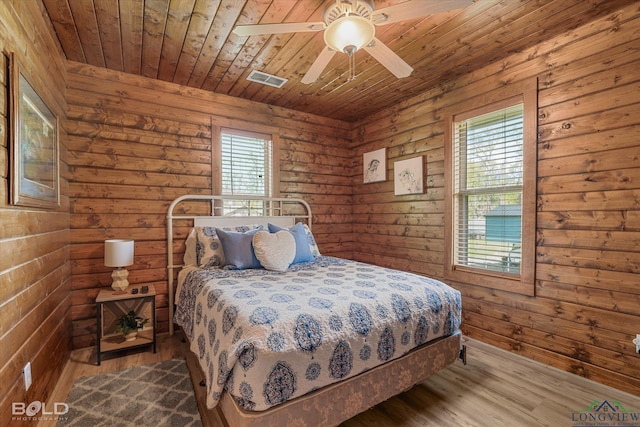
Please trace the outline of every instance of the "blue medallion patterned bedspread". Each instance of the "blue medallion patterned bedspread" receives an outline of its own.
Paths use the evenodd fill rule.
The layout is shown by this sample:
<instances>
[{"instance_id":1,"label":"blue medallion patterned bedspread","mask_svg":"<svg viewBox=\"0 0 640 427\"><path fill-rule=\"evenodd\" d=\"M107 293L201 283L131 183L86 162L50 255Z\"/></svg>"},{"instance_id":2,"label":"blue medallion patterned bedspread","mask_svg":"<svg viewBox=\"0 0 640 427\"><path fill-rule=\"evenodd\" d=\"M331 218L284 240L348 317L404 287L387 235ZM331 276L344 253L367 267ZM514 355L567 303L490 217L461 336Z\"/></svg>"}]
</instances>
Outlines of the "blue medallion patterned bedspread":
<instances>
[{"instance_id":1,"label":"blue medallion patterned bedspread","mask_svg":"<svg viewBox=\"0 0 640 427\"><path fill-rule=\"evenodd\" d=\"M450 335L458 330L461 322L461 297L458 291L437 280L413 274L332 257L320 256L314 261L292 265L285 273L252 268L246 270L196 269L188 274L179 291L175 320L191 340L191 349L197 356L207 382L207 406L213 409L225 389L233 396L241 407L247 410L261 411L329 384L348 378L403 355L418 346L436 338Z\"/></svg>"}]
</instances>

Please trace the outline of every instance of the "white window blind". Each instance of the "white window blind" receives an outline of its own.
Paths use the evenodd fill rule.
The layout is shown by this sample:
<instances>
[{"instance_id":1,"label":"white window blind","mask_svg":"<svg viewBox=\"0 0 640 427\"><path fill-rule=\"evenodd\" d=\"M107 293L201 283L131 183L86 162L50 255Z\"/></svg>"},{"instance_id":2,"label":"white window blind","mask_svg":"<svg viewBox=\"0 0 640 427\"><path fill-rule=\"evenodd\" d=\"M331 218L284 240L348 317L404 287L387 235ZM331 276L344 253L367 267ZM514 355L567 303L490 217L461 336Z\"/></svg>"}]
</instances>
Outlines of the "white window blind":
<instances>
[{"instance_id":1,"label":"white window blind","mask_svg":"<svg viewBox=\"0 0 640 427\"><path fill-rule=\"evenodd\" d=\"M454 175L454 264L506 273L520 274L520 266L522 234L523 147L523 105L519 104L507 108L474 117L454 123L455 166Z\"/></svg>"},{"instance_id":2,"label":"white window blind","mask_svg":"<svg viewBox=\"0 0 640 427\"><path fill-rule=\"evenodd\" d=\"M221 136L222 195L245 196L271 196L272 174L272 144L271 137L267 135L224 129ZM265 208L264 204L258 201L225 201L224 208L224 215L262 215Z\"/></svg>"}]
</instances>

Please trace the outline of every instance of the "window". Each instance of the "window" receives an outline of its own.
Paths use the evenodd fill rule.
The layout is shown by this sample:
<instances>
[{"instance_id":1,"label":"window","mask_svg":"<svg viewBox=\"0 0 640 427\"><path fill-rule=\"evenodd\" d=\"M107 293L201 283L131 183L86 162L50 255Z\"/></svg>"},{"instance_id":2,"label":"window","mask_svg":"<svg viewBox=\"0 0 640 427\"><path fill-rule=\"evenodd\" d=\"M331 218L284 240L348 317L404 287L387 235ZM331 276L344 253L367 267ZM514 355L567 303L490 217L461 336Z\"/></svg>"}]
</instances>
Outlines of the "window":
<instances>
[{"instance_id":1,"label":"window","mask_svg":"<svg viewBox=\"0 0 640 427\"><path fill-rule=\"evenodd\" d=\"M454 179L454 264L514 274L520 274L522 181L523 105L517 105L454 123L455 164Z\"/></svg>"},{"instance_id":2,"label":"window","mask_svg":"<svg viewBox=\"0 0 640 427\"><path fill-rule=\"evenodd\" d=\"M221 163L221 187L220 191L221 195L244 196L273 196L273 144L271 135L263 134L227 129L221 129L220 155ZM261 215L265 213L265 205L260 201L254 200L250 201L225 201L223 211L225 215Z\"/></svg>"},{"instance_id":3,"label":"window","mask_svg":"<svg viewBox=\"0 0 640 427\"><path fill-rule=\"evenodd\" d=\"M450 278L474 284L533 295L533 273L535 266L535 109L528 106L530 94L517 96L448 116L447 124L449 128L446 155L450 169L447 173L447 202L446 223L447 252L445 256L445 275ZM530 126L533 119L533 134Z\"/></svg>"}]
</instances>

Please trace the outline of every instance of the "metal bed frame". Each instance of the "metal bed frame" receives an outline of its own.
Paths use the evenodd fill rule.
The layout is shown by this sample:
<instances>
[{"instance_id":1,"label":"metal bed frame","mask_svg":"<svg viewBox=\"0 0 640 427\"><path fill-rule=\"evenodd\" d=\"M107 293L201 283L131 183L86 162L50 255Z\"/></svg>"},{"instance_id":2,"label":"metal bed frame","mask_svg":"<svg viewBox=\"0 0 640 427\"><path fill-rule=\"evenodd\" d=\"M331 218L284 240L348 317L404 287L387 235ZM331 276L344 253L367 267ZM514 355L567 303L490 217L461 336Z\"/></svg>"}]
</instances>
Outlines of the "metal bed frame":
<instances>
[{"instance_id":1,"label":"metal bed frame","mask_svg":"<svg viewBox=\"0 0 640 427\"><path fill-rule=\"evenodd\" d=\"M169 331L170 335L174 335L174 270L183 267L183 264L174 264L174 253L173 249L174 235L174 221L191 221L191 226L205 226L209 225L224 226L243 225L257 223L265 226L269 222L283 224L283 219L292 225L297 221L305 222L311 230L312 224L312 215L310 205L304 200L297 198L268 197L252 196L194 195L185 195L177 198L170 204L167 213L167 244L168 260L167 265L168 273ZM206 204L208 209L208 215L200 215L176 213L176 208L188 203L201 205ZM234 207L232 214L225 214L225 201L244 203L244 206ZM304 213L286 213L291 209L296 208ZM256 207L251 204L258 205L259 215L255 214Z\"/></svg>"}]
</instances>

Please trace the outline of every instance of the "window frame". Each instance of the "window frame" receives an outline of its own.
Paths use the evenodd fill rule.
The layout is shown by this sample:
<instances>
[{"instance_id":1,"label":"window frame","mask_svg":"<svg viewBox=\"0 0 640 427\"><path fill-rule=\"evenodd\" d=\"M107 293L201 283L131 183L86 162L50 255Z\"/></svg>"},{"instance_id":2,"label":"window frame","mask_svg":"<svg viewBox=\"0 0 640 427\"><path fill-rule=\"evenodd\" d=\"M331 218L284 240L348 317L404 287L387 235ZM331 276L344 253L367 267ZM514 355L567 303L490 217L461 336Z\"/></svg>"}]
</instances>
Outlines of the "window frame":
<instances>
[{"instance_id":1,"label":"window frame","mask_svg":"<svg viewBox=\"0 0 640 427\"><path fill-rule=\"evenodd\" d=\"M234 195L261 196L272 197L273 191L273 185L272 178L274 166L273 165L273 142L270 134L260 133L227 128L224 127L220 129L221 149L221 155L220 159L221 163L221 180L223 171L222 164L222 144L223 134L230 135L233 137L244 137L264 141L269 141L269 148L263 152L264 163L262 164L268 166L264 168L267 175L265 178L265 190L266 194L255 194L251 193L243 194L225 194L222 189L220 194L234 196Z\"/></svg>"},{"instance_id":2,"label":"window frame","mask_svg":"<svg viewBox=\"0 0 640 427\"><path fill-rule=\"evenodd\" d=\"M445 234L444 277L454 281L528 295L535 296L535 272L537 164L537 79L534 78L500 88L480 96L472 97L449 108L444 113L445 181ZM523 159L521 267L520 274L506 273L454 264L455 218L454 199L456 179L455 174L455 123L464 120L509 107L519 103L523 103Z\"/></svg>"},{"instance_id":3,"label":"window frame","mask_svg":"<svg viewBox=\"0 0 640 427\"><path fill-rule=\"evenodd\" d=\"M225 124L224 126L216 125L212 125L212 156L211 160L212 188L212 194L217 195L222 195L222 132L253 136L268 137L271 141L271 162L270 193L267 197L280 197L280 141L278 129L272 127L256 125L244 122L239 122L233 121L233 123ZM266 197L264 196L255 196L258 197Z\"/></svg>"}]
</instances>

